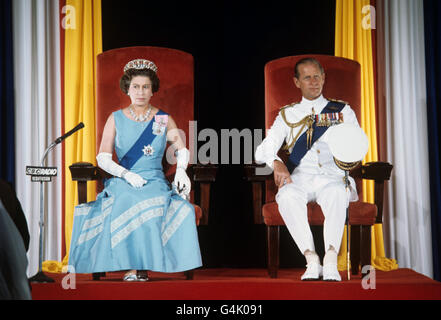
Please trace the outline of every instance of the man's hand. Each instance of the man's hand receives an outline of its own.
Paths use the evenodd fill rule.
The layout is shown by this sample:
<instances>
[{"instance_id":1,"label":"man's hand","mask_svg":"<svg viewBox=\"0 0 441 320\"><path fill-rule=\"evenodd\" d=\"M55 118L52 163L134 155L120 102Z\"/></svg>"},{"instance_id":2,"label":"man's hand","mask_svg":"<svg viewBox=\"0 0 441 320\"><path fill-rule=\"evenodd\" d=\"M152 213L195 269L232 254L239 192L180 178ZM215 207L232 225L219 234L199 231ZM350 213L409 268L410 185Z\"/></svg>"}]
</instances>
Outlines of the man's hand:
<instances>
[{"instance_id":1,"label":"man's hand","mask_svg":"<svg viewBox=\"0 0 441 320\"><path fill-rule=\"evenodd\" d=\"M292 183L292 180L289 172L285 164L284 163L277 160L275 160L273 164L274 176L274 180L276 185L280 188L286 184L291 183Z\"/></svg>"}]
</instances>

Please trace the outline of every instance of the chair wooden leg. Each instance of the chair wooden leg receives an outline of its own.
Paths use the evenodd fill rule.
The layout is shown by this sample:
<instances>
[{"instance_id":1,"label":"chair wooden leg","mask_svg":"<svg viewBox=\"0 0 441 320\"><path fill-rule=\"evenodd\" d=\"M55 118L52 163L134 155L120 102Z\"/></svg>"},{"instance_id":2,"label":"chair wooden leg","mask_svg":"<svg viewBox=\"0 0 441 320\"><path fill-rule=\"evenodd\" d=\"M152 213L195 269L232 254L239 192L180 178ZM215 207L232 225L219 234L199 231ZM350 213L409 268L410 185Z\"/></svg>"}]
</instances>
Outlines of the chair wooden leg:
<instances>
[{"instance_id":1,"label":"chair wooden leg","mask_svg":"<svg viewBox=\"0 0 441 320\"><path fill-rule=\"evenodd\" d=\"M361 251L360 240L361 226L359 225L351 225L350 228L351 229L350 234L350 253L351 267L352 273L353 275L357 275L359 271L360 261L360 249Z\"/></svg>"},{"instance_id":2,"label":"chair wooden leg","mask_svg":"<svg viewBox=\"0 0 441 320\"><path fill-rule=\"evenodd\" d=\"M193 280L194 276L194 270L189 270L184 272L186 277L186 280Z\"/></svg>"},{"instance_id":3,"label":"chair wooden leg","mask_svg":"<svg viewBox=\"0 0 441 320\"><path fill-rule=\"evenodd\" d=\"M78 202L79 204L86 203L87 201L87 181L78 181Z\"/></svg>"},{"instance_id":4,"label":"chair wooden leg","mask_svg":"<svg viewBox=\"0 0 441 320\"><path fill-rule=\"evenodd\" d=\"M277 278L277 274L279 266L279 242L280 226L267 226L267 235L268 257L268 271L270 278Z\"/></svg>"},{"instance_id":5,"label":"chair wooden leg","mask_svg":"<svg viewBox=\"0 0 441 320\"><path fill-rule=\"evenodd\" d=\"M99 281L101 277L105 277L106 273L104 272L99 272L97 273L93 273L92 276L93 280Z\"/></svg>"},{"instance_id":6,"label":"chair wooden leg","mask_svg":"<svg viewBox=\"0 0 441 320\"><path fill-rule=\"evenodd\" d=\"M361 260L362 272L364 266L372 265L371 264L371 226L369 225L367 226L362 226L361 233ZM369 272L369 268L363 272L362 273L362 277L366 276Z\"/></svg>"}]
</instances>

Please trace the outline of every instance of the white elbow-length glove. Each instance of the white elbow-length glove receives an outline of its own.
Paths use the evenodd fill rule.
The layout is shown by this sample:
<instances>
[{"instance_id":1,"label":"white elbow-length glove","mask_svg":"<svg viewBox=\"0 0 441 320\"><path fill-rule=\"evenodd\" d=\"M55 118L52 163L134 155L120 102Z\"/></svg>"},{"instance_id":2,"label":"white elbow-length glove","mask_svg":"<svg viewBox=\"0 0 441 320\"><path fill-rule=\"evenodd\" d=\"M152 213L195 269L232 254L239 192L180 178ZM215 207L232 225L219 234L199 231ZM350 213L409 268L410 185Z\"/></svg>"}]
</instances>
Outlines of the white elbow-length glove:
<instances>
[{"instance_id":1,"label":"white elbow-length glove","mask_svg":"<svg viewBox=\"0 0 441 320\"><path fill-rule=\"evenodd\" d=\"M185 148L176 151L175 153L177 161L177 167L173 183L178 193L182 198L187 199L189 198L189 194L191 190L191 182L186 172L187 167L189 162L190 154L189 150Z\"/></svg>"},{"instance_id":2,"label":"white elbow-length glove","mask_svg":"<svg viewBox=\"0 0 441 320\"><path fill-rule=\"evenodd\" d=\"M97 159L98 166L110 174L124 179L131 185L136 188L142 187L147 181L137 174L130 171L119 165L113 161L111 153L102 152L97 155L96 159Z\"/></svg>"}]
</instances>

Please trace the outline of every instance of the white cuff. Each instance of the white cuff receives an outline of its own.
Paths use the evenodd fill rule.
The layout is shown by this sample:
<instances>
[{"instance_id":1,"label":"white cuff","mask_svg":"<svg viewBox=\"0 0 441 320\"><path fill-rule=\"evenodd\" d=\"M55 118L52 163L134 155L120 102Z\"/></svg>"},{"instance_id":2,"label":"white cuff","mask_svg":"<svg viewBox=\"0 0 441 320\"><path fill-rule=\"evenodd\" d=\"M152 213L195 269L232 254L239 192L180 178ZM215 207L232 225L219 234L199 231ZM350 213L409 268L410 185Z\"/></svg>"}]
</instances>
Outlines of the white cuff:
<instances>
[{"instance_id":1,"label":"white cuff","mask_svg":"<svg viewBox=\"0 0 441 320\"><path fill-rule=\"evenodd\" d=\"M184 148L175 151L175 153L177 161L177 168L181 168L184 170L186 170L190 159L190 153L188 149Z\"/></svg>"},{"instance_id":2,"label":"white cuff","mask_svg":"<svg viewBox=\"0 0 441 320\"><path fill-rule=\"evenodd\" d=\"M266 161L265 163L272 169L274 169L274 161L277 160L283 163L283 160L279 157L277 155L271 159Z\"/></svg>"}]
</instances>

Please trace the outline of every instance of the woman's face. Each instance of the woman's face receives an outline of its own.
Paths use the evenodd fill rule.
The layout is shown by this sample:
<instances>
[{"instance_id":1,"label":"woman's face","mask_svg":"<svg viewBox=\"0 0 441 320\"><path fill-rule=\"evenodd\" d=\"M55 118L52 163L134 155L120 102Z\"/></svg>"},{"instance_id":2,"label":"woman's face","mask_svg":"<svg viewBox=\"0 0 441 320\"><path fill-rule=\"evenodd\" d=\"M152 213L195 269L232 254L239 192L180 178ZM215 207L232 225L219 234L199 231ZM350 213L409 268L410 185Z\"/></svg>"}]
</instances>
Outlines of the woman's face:
<instances>
[{"instance_id":1,"label":"woman's face","mask_svg":"<svg viewBox=\"0 0 441 320\"><path fill-rule=\"evenodd\" d=\"M131 100L132 105L142 107L147 106L153 94L152 91L152 83L149 77L145 76L136 76L132 78L128 91L128 94Z\"/></svg>"}]
</instances>

